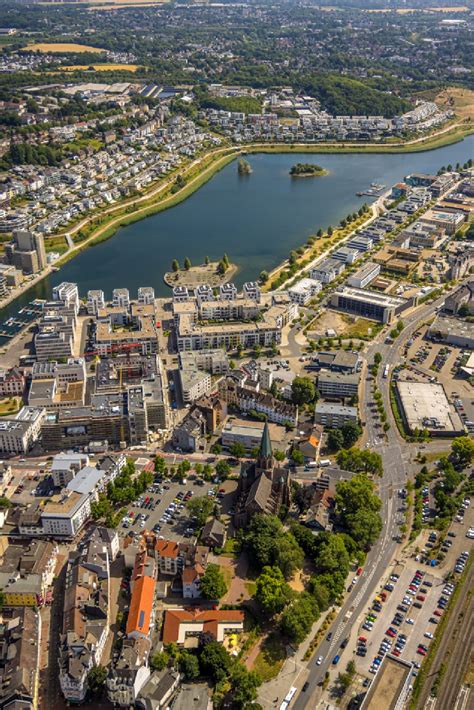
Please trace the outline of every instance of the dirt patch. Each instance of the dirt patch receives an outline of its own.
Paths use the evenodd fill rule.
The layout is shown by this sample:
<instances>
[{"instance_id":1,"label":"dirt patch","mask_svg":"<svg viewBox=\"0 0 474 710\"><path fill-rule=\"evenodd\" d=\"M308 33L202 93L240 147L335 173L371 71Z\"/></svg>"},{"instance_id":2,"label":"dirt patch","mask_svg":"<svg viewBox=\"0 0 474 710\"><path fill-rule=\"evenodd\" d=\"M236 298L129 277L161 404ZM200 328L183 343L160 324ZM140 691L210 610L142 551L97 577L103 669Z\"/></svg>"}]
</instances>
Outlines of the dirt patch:
<instances>
[{"instance_id":1,"label":"dirt patch","mask_svg":"<svg viewBox=\"0 0 474 710\"><path fill-rule=\"evenodd\" d=\"M449 87L436 95L435 101L441 108L453 110L458 117L464 120L474 118L474 90L457 87Z\"/></svg>"},{"instance_id":2,"label":"dirt patch","mask_svg":"<svg viewBox=\"0 0 474 710\"><path fill-rule=\"evenodd\" d=\"M193 290L198 284L207 284L214 288L230 281L238 271L238 267L234 264L229 264L225 274L218 273L218 268L219 262L210 262L208 265L204 264L190 267L189 269L181 269L176 272L167 272L164 276L164 280L167 285L172 288L176 286L183 286Z\"/></svg>"},{"instance_id":3,"label":"dirt patch","mask_svg":"<svg viewBox=\"0 0 474 710\"><path fill-rule=\"evenodd\" d=\"M357 317L331 310L327 310L320 315L310 326L309 335L313 338L328 337L327 332L335 331L336 335L331 337L354 338L367 338L373 336L380 328L380 324L364 318Z\"/></svg>"}]
</instances>

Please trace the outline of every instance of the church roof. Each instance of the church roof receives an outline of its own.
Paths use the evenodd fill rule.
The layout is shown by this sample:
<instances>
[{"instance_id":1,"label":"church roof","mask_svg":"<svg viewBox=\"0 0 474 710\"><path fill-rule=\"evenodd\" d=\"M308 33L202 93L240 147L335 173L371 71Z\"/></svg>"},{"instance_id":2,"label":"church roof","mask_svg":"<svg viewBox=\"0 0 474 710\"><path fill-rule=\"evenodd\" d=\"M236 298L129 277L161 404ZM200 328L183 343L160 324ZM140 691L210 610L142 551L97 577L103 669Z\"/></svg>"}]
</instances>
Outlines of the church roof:
<instances>
[{"instance_id":1,"label":"church roof","mask_svg":"<svg viewBox=\"0 0 474 710\"><path fill-rule=\"evenodd\" d=\"M263 430L262 437L260 445L259 456L262 457L272 457L272 448L269 430L268 423L266 422Z\"/></svg>"}]
</instances>

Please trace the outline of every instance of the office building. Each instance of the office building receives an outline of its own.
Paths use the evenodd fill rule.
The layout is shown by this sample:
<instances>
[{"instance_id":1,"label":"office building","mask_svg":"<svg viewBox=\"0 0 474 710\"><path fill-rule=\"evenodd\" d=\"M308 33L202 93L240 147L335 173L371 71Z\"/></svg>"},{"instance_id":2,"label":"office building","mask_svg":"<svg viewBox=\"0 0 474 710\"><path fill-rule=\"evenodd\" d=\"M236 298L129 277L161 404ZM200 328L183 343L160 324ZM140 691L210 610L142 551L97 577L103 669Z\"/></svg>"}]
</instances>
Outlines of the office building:
<instances>
[{"instance_id":1,"label":"office building","mask_svg":"<svg viewBox=\"0 0 474 710\"><path fill-rule=\"evenodd\" d=\"M363 289L380 274L381 269L380 265L372 262L367 262L366 264L348 278L347 282L349 286L359 289Z\"/></svg>"},{"instance_id":2,"label":"office building","mask_svg":"<svg viewBox=\"0 0 474 710\"><path fill-rule=\"evenodd\" d=\"M341 426L347 422L357 423L358 417L357 407L347 406L332 402L325 402L320 400L316 403L315 410L315 422L329 428L336 428Z\"/></svg>"},{"instance_id":3,"label":"office building","mask_svg":"<svg viewBox=\"0 0 474 710\"><path fill-rule=\"evenodd\" d=\"M331 305L337 309L356 315L385 323L390 323L405 310L415 304L413 298L408 299L400 297L383 294L376 292L347 286L343 286L335 291L332 295L331 300Z\"/></svg>"},{"instance_id":4,"label":"office building","mask_svg":"<svg viewBox=\"0 0 474 710\"><path fill-rule=\"evenodd\" d=\"M347 373L335 372L327 370L320 370L318 377L318 388L323 398L345 398L352 397L358 393L358 389L360 377L359 373Z\"/></svg>"}]
</instances>

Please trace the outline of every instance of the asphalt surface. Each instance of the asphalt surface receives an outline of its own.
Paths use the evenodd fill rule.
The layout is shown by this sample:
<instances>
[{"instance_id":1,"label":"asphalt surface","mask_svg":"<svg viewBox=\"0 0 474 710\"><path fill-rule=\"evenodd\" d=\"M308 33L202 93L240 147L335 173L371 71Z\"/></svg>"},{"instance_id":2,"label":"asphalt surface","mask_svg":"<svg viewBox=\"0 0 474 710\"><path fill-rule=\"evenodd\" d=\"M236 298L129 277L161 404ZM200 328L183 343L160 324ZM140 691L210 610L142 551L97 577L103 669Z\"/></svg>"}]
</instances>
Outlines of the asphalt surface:
<instances>
[{"instance_id":1,"label":"asphalt surface","mask_svg":"<svg viewBox=\"0 0 474 710\"><path fill-rule=\"evenodd\" d=\"M400 545L393 539L399 532L397 521L397 491L405 486L407 478L406 470L413 453L400 436L393 418L390 405L389 380L382 378L386 363L392 368L401 361L400 346L444 302L446 294L432 303L424 305L410 314L402 316L405 327L401 335L391 344L380 343L377 338L367 346L363 353L365 359L371 365L375 351L382 354L382 361L377 377L377 384L382 394L384 404L391 427L385 436L378 424L378 418L371 414L369 403L373 400L371 392L372 381L365 382L360 408L365 418L365 432L370 448L382 455L384 474L379 484L379 492L382 502L381 514L383 522L383 528L379 540L369 553L360 580L349 595L331 627L332 637L330 641L325 640L321 643L308 664L309 675L306 680L308 684L306 691L298 695L292 706L295 710L316 707L321 695L319 684L324 679L325 673L333 667L332 662L343 640L350 636L353 625L366 606L380 580L384 575ZM319 656L323 656L323 662L318 666L315 662ZM380 334L380 339L387 336Z\"/></svg>"}]
</instances>

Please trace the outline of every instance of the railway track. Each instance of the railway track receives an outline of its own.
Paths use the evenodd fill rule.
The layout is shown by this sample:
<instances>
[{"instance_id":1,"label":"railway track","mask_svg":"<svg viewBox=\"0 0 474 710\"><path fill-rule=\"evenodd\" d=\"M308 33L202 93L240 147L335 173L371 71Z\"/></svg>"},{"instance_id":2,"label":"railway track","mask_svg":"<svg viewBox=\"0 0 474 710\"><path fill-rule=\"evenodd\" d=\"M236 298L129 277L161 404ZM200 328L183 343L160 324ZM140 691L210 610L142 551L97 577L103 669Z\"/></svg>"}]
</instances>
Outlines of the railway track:
<instances>
[{"instance_id":1,"label":"railway track","mask_svg":"<svg viewBox=\"0 0 474 710\"><path fill-rule=\"evenodd\" d=\"M436 652L435 657L416 706L416 710L431 710L435 707L445 710L453 710L459 707L458 698L473 651L474 617L474 598L472 592L474 585L474 564L471 564L460 593L450 616L449 622ZM435 698L430 694L440 671L444 665L443 676Z\"/></svg>"}]
</instances>

